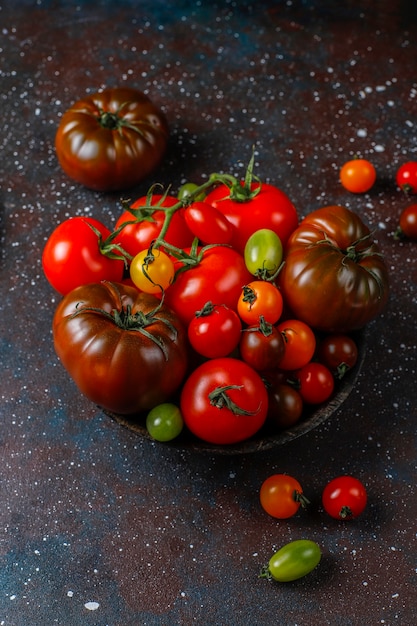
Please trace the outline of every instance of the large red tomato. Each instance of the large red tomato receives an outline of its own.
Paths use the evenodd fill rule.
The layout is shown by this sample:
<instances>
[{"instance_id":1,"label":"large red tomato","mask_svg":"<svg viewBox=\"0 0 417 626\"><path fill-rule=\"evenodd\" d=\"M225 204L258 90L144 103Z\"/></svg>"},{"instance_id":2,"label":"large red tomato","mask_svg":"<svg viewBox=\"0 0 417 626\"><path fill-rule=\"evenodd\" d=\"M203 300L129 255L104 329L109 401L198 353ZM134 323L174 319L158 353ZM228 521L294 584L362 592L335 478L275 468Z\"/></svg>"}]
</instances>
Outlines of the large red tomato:
<instances>
[{"instance_id":1,"label":"large red tomato","mask_svg":"<svg viewBox=\"0 0 417 626\"><path fill-rule=\"evenodd\" d=\"M63 115L56 134L55 143L57 156L61 166L68 176L87 187L101 191L106 191L126 189L134 186L147 176L158 166L166 151L169 132L165 117L144 93L134 89L123 87L107 89L101 92L88 95L74 104Z\"/></svg>"},{"instance_id":2,"label":"large red tomato","mask_svg":"<svg viewBox=\"0 0 417 626\"><path fill-rule=\"evenodd\" d=\"M227 246L215 246L204 248L201 252L201 260L194 265L177 274L172 285L165 292L165 303L175 311L185 326L189 324L197 311L201 310L208 301L216 305L225 305L236 311L238 301L242 286L250 282L252 277L246 268L243 257L233 249Z\"/></svg>"},{"instance_id":3,"label":"large red tomato","mask_svg":"<svg viewBox=\"0 0 417 626\"><path fill-rule=\"evenodd\" d=\"M124 270L124 262L118 252L107 243L111 232L102 222L90 217L77 216L68 219L58 225L48 238L42 253L42 266L46 277L49 282L60 294L64 295L80 285L103 280L122 281Z\"/></svg>"},{"instance_id":4,"label":"large red tomato","mask_svg":"<svg viewBox=\"0 0 417 626\"><path fill-rule=\"evenodd\" d=\"M298 218L296 210L293 204L285 193L273 185L262 183L260 192L249 199L245 198L251 189L252 193L259 188L260 183L255 182L250 184L250 190L245 191L239 199L234 198L233 194L227 185L222 184L213 189L207 196L205 201L220 210L235 227L230 244L243 255L247 239L258 229L270 229L278 235L284 246L289 236L298 225ZM242 190L246 185L242 184Z\"/></svg>"},{"instance_id":5,"label":"large red tomato","mask_svg":"<svg viewBox=\"0 0 417 626\"><path fill-rule=\"evenodd\" d=\"M185 423L191 432L202 440L215 444L232 444L249 438L261 428L265 421L268 408L268 395L265 385L260 376L249 365L238 359L226 357L208 360L193 371L186 381L181 393L181 410Z\"/></svg>"},{"instance_id":6,"label":"large red tomato","mask_svg":"<svg viewBox=\"0 0 417 626\"><path fill-rule=\"evenodd\" d=\"M372 238L370 231L358 215L346 208L339 206L329 206L317 210L309 214L291 236L288 242L283 267L278 279L286 303L296 317L315 329L331 332L346 332L361 328L380 313L387 302L389 290L387 266L379 248Z\"/></svg>"},{"instance_id":7,"label":"large red tomato","mask_svg":"<svg viewBox=\"0 0 417 626\"><path fill-rule=\"evenodd\" d=\"M150 409L166 400L178 389L184 378L187 366L187 341L185 332L176 315L152 295L140 293L134 288L121 284L102 282L79 287L65 296L56 309L53 321L53 334L56 353L79 388L89 399L103 408L118 414L133 414Z\"/></svg>"}]
</instances>

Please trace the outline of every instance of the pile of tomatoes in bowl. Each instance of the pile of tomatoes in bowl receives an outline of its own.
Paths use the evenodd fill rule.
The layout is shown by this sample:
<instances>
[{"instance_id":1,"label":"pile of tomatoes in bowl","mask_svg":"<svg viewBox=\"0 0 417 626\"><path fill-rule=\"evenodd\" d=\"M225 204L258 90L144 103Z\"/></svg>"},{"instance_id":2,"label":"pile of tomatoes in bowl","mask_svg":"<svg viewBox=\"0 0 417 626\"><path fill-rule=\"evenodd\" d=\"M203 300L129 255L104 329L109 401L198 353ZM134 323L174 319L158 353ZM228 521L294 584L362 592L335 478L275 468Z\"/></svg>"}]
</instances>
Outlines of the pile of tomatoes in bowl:
<instances>
[{"instance_id":1,"label":"pile of tomatoes in bowl","mask_svg":"<svg viewBox=\"0 0 417 626\"><path fill-rule=\"evenodd\" d=\"M58 225L48 239L41 258L47 280L63 296L53 318L54 349L80 390L110 416L145 437L195 449L235 453L265 449L301 435L329 417L349 393L359 372L365 349L364 328L384 309L388 296L388 271L383 257L368 228L357 214L341 206L326 206L312 212L300 221L292 201L278 188L253 177L253 158L243 181L228 174L211 174L203 185L185 184L175 196L154 185L147 195L124 205L113 231L97 219L75 216Z\"/></svg>"}]
</instances>

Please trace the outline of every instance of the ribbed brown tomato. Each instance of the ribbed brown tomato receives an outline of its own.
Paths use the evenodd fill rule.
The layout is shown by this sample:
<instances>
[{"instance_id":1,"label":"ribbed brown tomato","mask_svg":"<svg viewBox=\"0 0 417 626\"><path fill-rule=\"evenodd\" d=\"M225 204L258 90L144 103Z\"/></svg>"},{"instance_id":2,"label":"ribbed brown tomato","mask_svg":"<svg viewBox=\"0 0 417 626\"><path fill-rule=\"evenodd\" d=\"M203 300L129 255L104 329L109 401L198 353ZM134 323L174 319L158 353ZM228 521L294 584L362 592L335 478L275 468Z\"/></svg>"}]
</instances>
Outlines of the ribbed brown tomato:
<instances>
[{"instance_id":1,"label":"ribbed brown tomato","mask_svg":"<svg viewBox=\"0 0 417 626\"><path fill-rule=\"evenodd\" d=\"M57 355L79 388L89 399L103 408L118 414L133 414L150 409L166 400L177 390L183 379L187 368L187 344L185 332L176 315L152 295L141 293L126 284L103 282L79 287L67 294L57 307L53 321L54 344Z\"/></svg>"},{"instance_id":2,"label":"ribbed brown tomato","mask_svg":"<svg viewBox=\"0 0 417 626\"><path fill-rule=\"evenodd\" d=\"M285 301L295 317L305 322L313 328L329 332L346 332L361 328L380 313L387 302L389 290L388 272L387 267L378 245L373 241L370 231L357 214L346 208L339 206L322 207L306 216L288 240L284 264L279 276L279 283Z\"/></svg>"},{"instance_id":3,"label":"ribbed brown tomato","mask_svg":"<svg viewBox=\"0 0 417 626\"><path fill-rule=\"evenodd\" d=\"M165 117L144 93L134 89L123 87L106 89L100 92L88 95L71 106L64 114L59 125L55 139L56 153L61 166L68 176L80 183L95 190L104 191L127 189L135 185L151 173L159 164L166 151L169 131Z\"/></svg>"}]
</instances>

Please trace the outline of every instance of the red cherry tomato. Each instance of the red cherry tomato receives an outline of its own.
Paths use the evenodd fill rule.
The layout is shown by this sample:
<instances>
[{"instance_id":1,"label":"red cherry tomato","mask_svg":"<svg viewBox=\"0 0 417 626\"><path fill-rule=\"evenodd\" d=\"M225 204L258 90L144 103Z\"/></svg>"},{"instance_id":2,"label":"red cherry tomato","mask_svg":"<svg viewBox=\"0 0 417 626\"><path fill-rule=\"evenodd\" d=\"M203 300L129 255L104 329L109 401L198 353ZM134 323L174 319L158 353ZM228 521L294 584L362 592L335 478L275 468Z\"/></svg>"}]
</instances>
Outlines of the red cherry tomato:
<instances>
[{"instance_id":1,"label":"red cherry tomato","mask_svg":"<svg viewBox=\"0 0 417 626\"><path fill-rule=\"evenodd\" d=\"M396 176L396 180L397 184L404 192L408 193L413 194L417 193L417 161L409 161L400 166L397 172Z\"/></svg>"},{"instance_id":2,"label":"red cherry tomato","mask_svg":"<svg viewBox=\"0 0 417 626\"><path fill-rule=\"evenodd\" d=\"M188 327L188 337L193 348L200 354L208 358L216 358L228 356L237 346L239 342L241 334L241 322L236 312L224 305L214 305L208 301L200 311L197 311L195 316L191 321Z\"/></svg>"},{"instance_id":3,"label":"red cherry tomato","mask_svg":"<svg viewBox=\"0 0 417 626\"><path fill-rule=\"evenodd\" d=\"M330 481L325 487L322 494L322 502L325 510L332 518L343 520L349 520L358 517L365 509L367 502L367 493L365 488L361 481L351 476L340 476Z\"/></svg>"},{"instance_id":4,"label":"red cherry tomato","mask_svg":"<svg viewBox=\"0 0 417 626\"><path fill-rule=\"evenodd\" d=\"M184 209L184 218L187 225L191 232L204 244L227 244L231 241L233 234L233 226L220 211L213 206L205 202L195 202Z\"/></svg>"},{"instance_id":5,"label":"red cherry tomato","mask_svg":"<svg viewBox=\"0 0 417 626\"><path fill-rule=\"evenodd\" d=\"M321 404L330 398L334 390L334 379L332 374L326 366L320 363L314 362L309 362L300 369L295 375L296 378L299 382L299 392L304 402L310 404Z\"/></svg>"}]
</instances>

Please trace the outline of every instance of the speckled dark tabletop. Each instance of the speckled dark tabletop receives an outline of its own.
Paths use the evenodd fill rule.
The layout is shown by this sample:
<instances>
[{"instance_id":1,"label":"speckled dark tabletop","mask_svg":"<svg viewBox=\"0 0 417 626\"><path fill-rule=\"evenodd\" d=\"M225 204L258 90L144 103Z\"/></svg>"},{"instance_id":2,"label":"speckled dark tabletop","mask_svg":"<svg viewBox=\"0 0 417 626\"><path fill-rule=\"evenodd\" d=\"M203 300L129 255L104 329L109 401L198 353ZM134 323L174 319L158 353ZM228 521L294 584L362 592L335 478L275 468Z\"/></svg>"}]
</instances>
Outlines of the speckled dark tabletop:
<instances>
[{"instance_id":1,"label":"speckled dark tabletop","mask_svg":"<svg viewBox=\"0 0 417 626\"><path fill-rule=\"evenodd\" d=\"M2 122L0 176L1 263L0 284L1 399L0 542L0 626L27 626L246 625L412 626L416 599L416 284L416 244L393 240L399 214L408 201L395 185L395 171L402 162L417 158L417 12L415 2L369 1L204 2L149 0L110 2L70 2L3 0L0 7L0 93ZM95 193L71 182L59 168L52 144L61 113L87 91L124 84L144 90L166 112L172 132L168 157L154 177L176 188L188 179L198 182L215 170L241 173L255 144L257 174L288 192L301 216L322 205L338 203L356 210L372 228L388 260L392 285L390 301L383 315L370 325L366 362L353 392L330 420L297 440L267 452L240 456L199 455L152 443L117 425L78 393L54 354L50 323L58 298L43 277L40 260L42 246L55 224L71 215L92 215L113 224L120 211L119 195ZM300 537L312 538L323 548L322 564L311 575L295 583L281 586L258 578L260 569L275 548ZM261 481L275 471L296 475L313 504L310 510L282 523L262 512L257 496ZM370 503L362 517L346 525L330 520L320 508L320 494L325 482L341 472L355 475L367 485ZM338 167L355 154L370 158L378 170L378 183L368 195L352 196L338 182ZM131 193L140 196L154 180L147 180Z\"/></svg>"}]
</instances>

